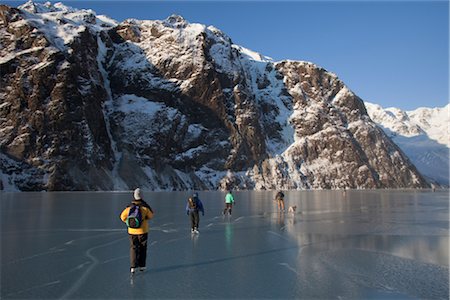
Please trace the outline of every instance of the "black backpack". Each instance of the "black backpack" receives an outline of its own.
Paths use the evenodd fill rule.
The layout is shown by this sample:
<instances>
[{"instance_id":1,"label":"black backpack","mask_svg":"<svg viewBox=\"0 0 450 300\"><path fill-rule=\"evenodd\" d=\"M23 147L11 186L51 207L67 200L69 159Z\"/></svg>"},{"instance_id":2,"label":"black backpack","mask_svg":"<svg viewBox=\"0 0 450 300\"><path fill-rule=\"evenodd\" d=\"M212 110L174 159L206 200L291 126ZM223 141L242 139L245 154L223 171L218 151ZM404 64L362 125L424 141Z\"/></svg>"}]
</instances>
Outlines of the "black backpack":
<instances>
[{"instance_id":1,"label":"black backpack","mask_svg":"<svg viewBox=\"0 0 450 300\"><path fill-rule=\"evenodd\" d=\"M276 200L284 200L284 193L280 192L278 192L276 196Z\"/></svg>"},{"instance_id":2,"label":"black backpack","mask_svg":"<svg viewBox=\"0 0 450 300\"><path fill-rule=\"evenodd\" d=\"M130 207L129 213L127 218L126 221L127 226L131 228L140 228L142 224L142 214L139 205L133 204Z\"/></svg>"}]
</instances>

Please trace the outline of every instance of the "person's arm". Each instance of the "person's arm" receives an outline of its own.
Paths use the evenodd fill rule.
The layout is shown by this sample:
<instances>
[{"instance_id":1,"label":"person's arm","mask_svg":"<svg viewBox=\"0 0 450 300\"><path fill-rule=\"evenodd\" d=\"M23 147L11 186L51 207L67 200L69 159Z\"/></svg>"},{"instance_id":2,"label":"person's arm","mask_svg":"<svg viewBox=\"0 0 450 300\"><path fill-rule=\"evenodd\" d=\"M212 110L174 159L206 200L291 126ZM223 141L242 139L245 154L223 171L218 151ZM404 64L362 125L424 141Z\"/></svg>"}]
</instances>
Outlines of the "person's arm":
<instances>
[{"instance_id":1,"label":"person's arm","mask_svg":"<svg viewBox=\"0 0 450 300\"><path fill-rule=\"evenodd\" d=\"M199 198L198 203L199 201L199 206L200 210L202 213L203 216L204 214L204 208L203 204Z\"/></svg>"},{"instance_id":2,"label":"person's arm","mask_svg":"<svg viewBox=\"0 0 450 300\"><path fill-rule=\"evenodd\" d=\"M153 218L154 214L151 208L150 207L146 207L145 212L145 219L149 220Z\"/></svg>"},{"instance_id":3,"label":"person's arm","mask_svg":"<svg viewBox=\"0 0 450 300\"><path fill-rule=\"evenodd\" d=\"M126 222L127 216L128 218L129 211L129 207L128 207L126 208L122 211L122 212L120 216L120 219L124 222Z\"/></svg>"},{"instance_id":4,"label":"person's arm","mask_svg":"<svg viewBox=\"0 0 450 300\"><path fill-rule=\"evenodd\" d=\"M150 206L146 201L142 200L143 204L142 206L146 207L147 208L153 213L154 213L152 208Z\"/></svg>"},{"instance_id":5,"label":"person's arm","mask_svg":"<svg viewBox=\"0 0 450 300\"><path fill-rule=\"evenodd\" d=\"M189 200L186 204L186 212L188 216L189 214Z\"/></svg>"}]
</instances>

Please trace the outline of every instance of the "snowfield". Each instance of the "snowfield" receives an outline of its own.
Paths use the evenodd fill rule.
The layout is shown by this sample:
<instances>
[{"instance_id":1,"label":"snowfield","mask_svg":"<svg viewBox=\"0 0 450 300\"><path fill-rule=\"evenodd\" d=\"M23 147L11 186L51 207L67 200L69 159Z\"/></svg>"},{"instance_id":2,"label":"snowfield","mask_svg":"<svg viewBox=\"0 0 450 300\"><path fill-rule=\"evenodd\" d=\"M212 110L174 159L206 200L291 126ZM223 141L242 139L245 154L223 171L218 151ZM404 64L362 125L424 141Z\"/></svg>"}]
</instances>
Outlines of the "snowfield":
<instances>
[{"instance_id":1,"label":"snowfield","mask_svg":"<svg viewBox=\"0 0 450 300\"><path fill-rule=\"evenodd\" d=\"M449 173L450 157L449 153L450 145L450 104L440 108L419 108L413 111L403 111L397 108L387 108L385 109L378 105L366 102L364 102L369 115L407 155L422 174L426 176L431 181L449 187Z\"/></svg>"}]
</instances>

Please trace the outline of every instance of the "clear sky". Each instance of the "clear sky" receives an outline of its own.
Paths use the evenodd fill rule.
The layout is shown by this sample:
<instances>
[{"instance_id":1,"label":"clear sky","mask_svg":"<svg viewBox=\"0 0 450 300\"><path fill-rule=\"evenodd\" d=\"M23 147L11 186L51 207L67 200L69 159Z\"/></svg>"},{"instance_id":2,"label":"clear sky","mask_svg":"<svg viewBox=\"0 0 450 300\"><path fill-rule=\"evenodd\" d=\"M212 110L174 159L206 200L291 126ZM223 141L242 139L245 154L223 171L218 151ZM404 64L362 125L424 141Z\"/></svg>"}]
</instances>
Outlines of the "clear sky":
<instances>
[{"instance_id":1,"label":"clear sky","mask_svg":"<svg viewBox=\"0 0 450 300\"><path fill-rule=\"evenodd\" d=\"M152 1L148 0L134 1L98 0L96 1L61 1L66 5L79 8L91 8L99 14L105 14L119 21L129 18L153 20L164 19L172 14L179 14L192 23L200 23L217 27L226 33L235 43L272 58L277 61L285 59L310 61L338 75L363 100L379 104L384 107L394 106L406 110L411 110L422 106L433 107L446 105L449 101L449 4L448 0L428 1L282 1L186 1ZM7 4L20 5L26 1L1 1Z\"/></svg>"}]
</instances>

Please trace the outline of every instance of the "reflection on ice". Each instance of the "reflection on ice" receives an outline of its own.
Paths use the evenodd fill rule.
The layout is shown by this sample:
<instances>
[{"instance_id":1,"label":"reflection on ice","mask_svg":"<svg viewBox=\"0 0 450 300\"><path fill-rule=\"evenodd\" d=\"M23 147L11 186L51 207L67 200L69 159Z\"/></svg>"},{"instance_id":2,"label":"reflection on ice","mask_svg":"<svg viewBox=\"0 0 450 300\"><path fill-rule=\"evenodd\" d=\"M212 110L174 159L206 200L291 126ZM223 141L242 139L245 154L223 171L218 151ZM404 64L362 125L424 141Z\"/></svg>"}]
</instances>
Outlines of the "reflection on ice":
<instances>
[{"instance_id":1,"label":"reflection on ice","mask_svg":"<svg viewBox=\"0 0 450 300\"><path fill-rule=\"evenodd\" d=\"M297 205L296 213L280 213L273 200L275 192L235 192L239 204L233 208L233 216L222 216L224 192L199 192L205 208L205 215L200 218L200 233L192 235L184 207L188 192L144 193L155 212L155 218L151 222L148 252L148 271L129 280L128 236L118 215L130 199L131 193L1 193L1 228L2 232L1 271L1 299L69 298L231 298L409 298L448 299L449 243L448 192L398 191L290 191L285 193L286 207ZM16 216L23 216L23 220L18 226Z\"/></svg>"}]
</instances>

